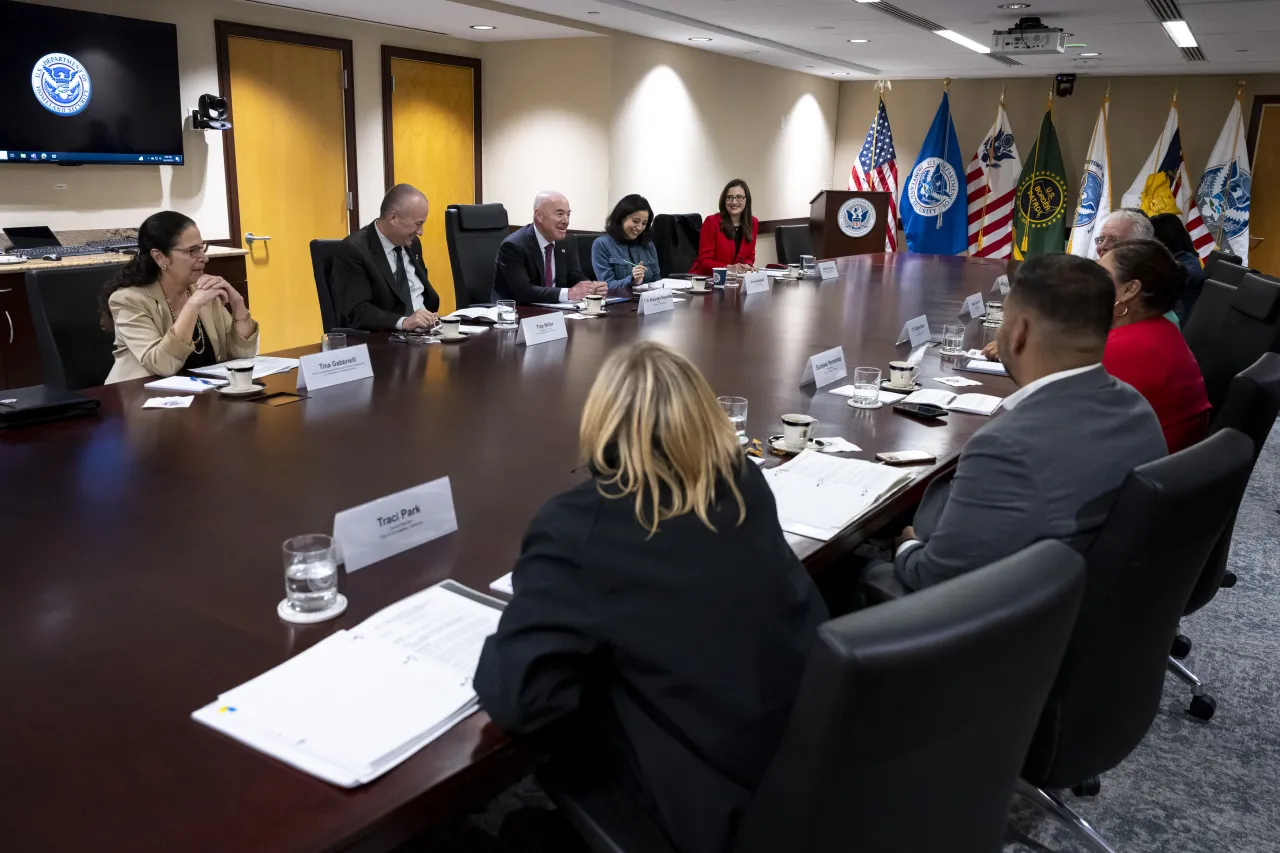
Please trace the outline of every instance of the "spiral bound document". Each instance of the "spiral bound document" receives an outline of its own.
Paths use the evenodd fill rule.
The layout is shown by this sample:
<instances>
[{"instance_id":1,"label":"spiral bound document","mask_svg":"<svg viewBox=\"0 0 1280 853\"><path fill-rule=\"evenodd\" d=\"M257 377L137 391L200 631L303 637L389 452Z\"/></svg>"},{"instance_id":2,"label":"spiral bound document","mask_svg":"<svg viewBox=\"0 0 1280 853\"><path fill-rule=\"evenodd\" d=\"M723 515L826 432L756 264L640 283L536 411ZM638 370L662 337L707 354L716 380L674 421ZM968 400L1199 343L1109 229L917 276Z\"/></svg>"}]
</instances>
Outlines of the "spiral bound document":
<instances>
[{"instance_id":1,"label":"spiral bound document","mask_svg":"<svg viewBox=\"0 0 1280 853\"><path fill-rule=\"evenodd\" d=\"M781 526L784 531L826 542L915 477L913 471L856 460L827 456L818 451L806 450L788 463L763 472L775 496Z\"/></svg>"},{"instance_id":2,"label":"spiral bound document","mask_svg":"<svg viewBox=\"0 0 1280 853\"><path fill-rule=\"evenodd\" d=\"M343 788L355 787L385 774L479 708L472 680L485 638L496 630L503 603L448 580L390 606L354 628L339 631L273 669L219 696L218 700L192 713L193 719L296 768Z\"/></svg>"}]
</instances>

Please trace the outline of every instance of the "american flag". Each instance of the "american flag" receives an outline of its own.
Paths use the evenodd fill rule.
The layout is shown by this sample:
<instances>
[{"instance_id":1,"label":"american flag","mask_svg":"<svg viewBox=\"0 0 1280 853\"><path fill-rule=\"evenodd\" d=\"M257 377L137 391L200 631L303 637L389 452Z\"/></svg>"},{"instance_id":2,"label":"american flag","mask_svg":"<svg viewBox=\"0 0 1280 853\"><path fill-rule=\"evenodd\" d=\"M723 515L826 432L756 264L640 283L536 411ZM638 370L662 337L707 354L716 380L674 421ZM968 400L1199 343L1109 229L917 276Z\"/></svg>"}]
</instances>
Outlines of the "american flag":
<instances>
[{"instance_id":1,"label":"american flag","mask_svg":"<svg viewBox=\"0 0 1280 853\"><path fill-rule=\"evenodd\" d=\"M889 220L886 233L886 251L896 251L897 233L899 227L898 206L898 175L895 149L883 99L879 103L878 113L869 130L862 149L851 171L849 189L867 192L880 191L889 193Z\"/></svg>"}]
</instances>

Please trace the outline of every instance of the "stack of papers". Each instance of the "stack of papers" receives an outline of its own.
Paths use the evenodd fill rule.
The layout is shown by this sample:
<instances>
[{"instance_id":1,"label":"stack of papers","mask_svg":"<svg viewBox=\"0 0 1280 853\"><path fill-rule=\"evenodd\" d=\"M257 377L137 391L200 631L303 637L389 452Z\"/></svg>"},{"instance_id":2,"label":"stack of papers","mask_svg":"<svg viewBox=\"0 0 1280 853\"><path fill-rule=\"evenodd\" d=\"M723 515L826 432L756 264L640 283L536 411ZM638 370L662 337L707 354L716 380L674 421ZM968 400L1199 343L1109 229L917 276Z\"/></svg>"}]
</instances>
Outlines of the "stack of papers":
<instances>
[{"instance_id":1,"label":"stack of papers","mask_svg":"<svg viewBox=\"0 0 1280 853\"><path fill-rule=\"evenodd\" d=\"M254 380L295 369L299 366L300 362L296 359L266 356L256 356L253 376ZM223 379L227 378L226 362L207 367L192 368L191 372Z\"/></svg>"},{"instance_id":2,"label":"stack of papers","mask_svg":"<svg viewBox=\"0 0 1280 853\"><path fill-rule=\"evenodd\" d=\"M457 310L446 316L450 318L457 318L476 321L487 321L494 324L500 322L498 315L499 308L496 305L491 307L472 307Z\"/></svg>"},{"instance_id":3,"label":"stack of papers","mask_svg":"<svg viewBox=\"0 0 1280 853\"><path fill-rule=\"evenodd\" d=\"M882 404L889 404L902 399L907 395L881 390L879 393L879 402ZM855 396L855 389L853 385L846 385L830 389L828 393L844 397L851 398Z\"/></svg>"},{"instance_id":4,"label":"stack of papers","mask_svg":"<svg viewBox=\"0 0 1280 853\"><path fill-rule=\"evenodd\" d=\"M479 708L472 681L485 638L496 630L503 603L448 580L392 605L351 630L341 630L266 673L220 695L218 700L192 713L192 718L272 757L336 785L348 788L369 782L395 767Z\"/></svg>"},{"instance_id":5,"label":"stack of papers","mask_svg":"<svg viewBox=\"0 0 1280 853\"><path fill-rule=\"evenodd\" d=\"M763 472L774 494L782 530L822 541L828 541L850 524L870 511L886 498L913 479L914 473L908 470L856 460L827 456L817 451L807 450L783 465Z\"/></svg>"},{"instance_id":6,"label":"stack of papers","mask_svg":"<svg viewBox=\"0 0 1280 853\"><path fill-rule=\"evenodd\" d=\"M990 416L1003 404L1003 398L990 395L972 393L960 395L938 390L926 389L912 393L902 402L934 405L956 412Z\"/></svg>"},{"instance_id":7,"label":"stack of papers","mask_svg":"<svg viewBox=\"0 0 1280 853\"><path fill-rule=\"evenodd\" d=\"M586 305L585 300L578 302L548 303L533 303L533 307L541 307L559 310L572 311L576 311L585 310ZM606 297L604 301L604 305L610 305L621 302L626 302L631 301L629 297Z\"/></svg>"},{"instance_id":8,"label":"stack of papers","mask_svg":"<svg viewBox=\"0 0 1280 853\"><path fill-rule=\"evenodd\" d=\"M149 390L177 392L199 394L217 387L227 385L228 381L224 379L213 379L185 376L173 376L146 383L143 387Z\"/></svg>"},{"instance_id":9,"label":"stack of papers","mask_svg":"<svg viewBox=\"0 0 1280 853\"><path fill-rule=\"evenodd\" d=\"M971 359L963 366L955 369L994 375L1008 376L1006 369L1002 363L985 360Z\"/></svg>"},{"instance_id":10,"label":"stack of papers","mask_svg":"<svg viewBox=\"0 0 1280 853\"><path fill-rule=\"evenodd\" d=\"M633 287L633 292L645 292L651 290L666 289L680 291L692 289L692 282L688 280L665 278L658 281Z\"/></svg>"}]
</instances>

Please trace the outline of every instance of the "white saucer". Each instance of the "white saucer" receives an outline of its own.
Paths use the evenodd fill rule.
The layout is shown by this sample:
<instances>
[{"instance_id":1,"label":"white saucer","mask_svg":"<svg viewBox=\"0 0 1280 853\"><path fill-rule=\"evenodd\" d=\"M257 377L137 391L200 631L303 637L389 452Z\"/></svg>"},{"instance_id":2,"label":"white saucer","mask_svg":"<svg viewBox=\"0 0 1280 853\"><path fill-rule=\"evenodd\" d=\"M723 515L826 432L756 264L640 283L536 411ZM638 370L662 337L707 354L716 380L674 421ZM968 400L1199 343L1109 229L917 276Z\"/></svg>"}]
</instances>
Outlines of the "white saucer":
<instances>
[{"instance_id":1,"label":"white saucer","mask_svg":"<svg viewBox=\"0 0 1280 853\"><path fill-rule=\"evenodd\" d=\"M802 451L790 449L784 444L784 437L780 435L770 436L767 442L770 448L778 453L786 455L795 455ZM805 449L820 450L826 446L827 442L819 438L811 438L808 442Z\"/></svg>"},{"instance_id":2,"label":"white saucer","mask_svg":"<svg viewBox=\"0 0 1280 853\"><path fill-rule=\"evenodd\" d=\"M585 309L581 309L578 313L585 317L590 318L601 316L605 315L609 313L609 309L603 307L600 311L594 314L588 313Z\"/></svg>"},{"instance_id":3,"label":"white saucer","mask_svg":"<svg viewBox=\"0 0 1280 853\"><path fill-rule=\"evenodd\" d=\"M314 624L335 618L347 610L348 602L345 596L339 593L332 606L324 610L310 613L304 613L293 610L290 606L287 598L278 603L277 614L282 620L297 624Z\"/></svg>"},{"instance_id":4,"label":"white saucer","mask_svg":"<svg viewBox=\"0 0 1280 853\"><path fill-rule=\"evenodd\" d=\"M249 389L243 390L232 390L230 386L221 386L215 389L219 393L230 396L245 396L258 393L265 391L265 385L254 383Z\"/></svg>"},{"instance_id":5,"label":"white saucer","mask_svg":"<svg viewBox=\"0 0 1280 853\"><path fill-rule=\"evenodd\" d=\"M896 393L900 393L904 392L909 393L923 388L922 384L918 382L914 382L909 386L900 386L894 385L886 379L881 381L880 388L884 390Z\"/></svg>"},{"instance_id":6,"label":"white saucer","mask_svg":"<svg viewBox=\"0 0 1280 853\"><path fill-rule=\"evenodd\" d=\"M850 398L847 402L847 406L863 410L874 410L882 407L883 403L877 401L875 405L867 406L858 404L855 399Z\"/></svg>"}]
</instances>

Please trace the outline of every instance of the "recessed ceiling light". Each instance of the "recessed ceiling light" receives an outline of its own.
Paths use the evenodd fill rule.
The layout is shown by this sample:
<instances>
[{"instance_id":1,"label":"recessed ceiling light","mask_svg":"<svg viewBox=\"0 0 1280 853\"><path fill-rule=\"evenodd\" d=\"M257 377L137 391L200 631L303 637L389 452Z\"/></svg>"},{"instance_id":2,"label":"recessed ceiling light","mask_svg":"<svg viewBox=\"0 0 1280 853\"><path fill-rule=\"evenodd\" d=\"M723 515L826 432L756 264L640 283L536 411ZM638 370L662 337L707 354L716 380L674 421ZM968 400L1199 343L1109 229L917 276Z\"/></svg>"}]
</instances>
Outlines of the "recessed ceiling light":
<instances>
[{"instance_id":1,"label":"recessed ceiling light","mask_svg":"<svg viewBox=\"0 0 1280 853\"><path fill-rule=\"evenodd\" d=\"M855 2L862 3L871 3L880 2L880 0L855 0Z\"/></svg>"},{"instance_id":2,"label":"recessed ceiling light","mask_svg":"<svg viewBox=\"0 0 1280 853\"><path fill-rule=\"evenodd\" d=\"M847 75L850 73L846 71L835 71L837 72L832 72L833 75L837 75L838 76L843 75Z\"/></svg>"},{"instance_id":3,"label":"recessed ceiling light","mask_svg":"<svg viewBox=\"0 0 1280 853\"><path fill-rule=\"evenodd\" d=\"M935 34L975 52L983 54L990 54L991 50L988 46L979 43L951 30L943 29L934 31Z\"/></svg>"},{"instance_id":4,"label":"recessed ceiling light","mask_svg":"<svg viewBox=\"0 0 1280 853\"><path fill-rule=\"evenodd\" d=\"M808 69L813 69L816 67L812 65L806 65L805 68Z\"/></svg>"},{"instance_id":5,"label":"recessed ceiling light","mask_svg":"<svg viewBox=\"0 0 1280 853\"><path fill-rule=\"evenodd\" d=\"M1079 55L1084 58L1093 57L1097 57L1101 55L1096 52L1086 52Z\"/></svg>"},{"instance_id":6,"label":"recessed ceiling light","mask_svg":"<svg viewBox=\"0 0 1280 853\"><path fill-rule=\"evenodd\" d=\"M587 14L592 15L597 15L601 13L598 11L588 11Z\"/></svg>"},{"instance_id":7,"label":"recessed ceiling light","mask_svg":"<svg viewBox=\"0 0 1280 853\"><path fill-rule=\"evenodd\" d=\"M495 30L497 26L489 25L471 25L470 28L474 30L485 31L491 30Z\"/></svg>"},{"instance_id":8,"label":"recessed ceiling light","mask_svg":"<svg viewBox=\"0 0 1280 853\"><path fill-rule=\"evenodd\" d=\"M692 37L687 40L694 42L709 42L713 40L708 37Z\"/></svg>"},{"instance_id":9,"label":"recessed ceiling light","mask_svg":"<svg viewBox=\"0 0 1280 853\"><path fill-rule=\"evenodd\" d=\"M836 29L831 25L822 25L814 27L814 31L828 31Z\"/></svg>"},{"instance_id":10,"label":"recessed ceiling light","mask_svg":"<svg viewBox=\"0 0 1280 853\"><path fill-rule=\"evenodd\" d=\"M848 39L848 43L858 44L862 44L867 43L870 41L867 39Z\"/></svg>"},{"instance_id":11,"label":"recessed ceiling light","mask_svg":"<svg viewBox=\"0 0 1280 853\"><path fill-rule=\"evenodd\" d=\"M1000 4L997 8L1008 10L1017 10L1030 8L1031 4L1027 3L1008 3L1004 4Z\"/></svg>"},{"instance_id":12,"label":"recessed ceiling light","mask_svg":"<svg viewBox=\"0 0 1280 853\"><path fill-rule=\"evenodd\" d=\"M1069 43L1064 46L1067 48L1081 48L1088 47L1088 45L1084 43Z\"/></svg>"},{"instance_id":13,"label":"recessed ceiling light","mask_svg":"<svg viewBox=\"0 0 1280 853\"><path fill-rule=\"evenodd\" d=\"M1163 22L1163 26L1170 37L1179 48L1195 48L1199 45L1186 22L1182 20L1171 21Z\"/></svg>"}]
</instances>

